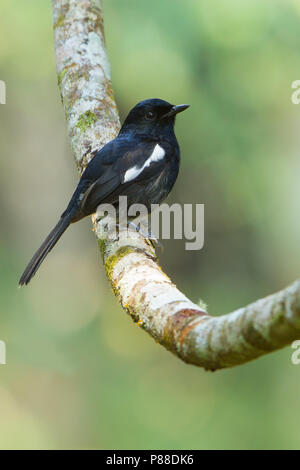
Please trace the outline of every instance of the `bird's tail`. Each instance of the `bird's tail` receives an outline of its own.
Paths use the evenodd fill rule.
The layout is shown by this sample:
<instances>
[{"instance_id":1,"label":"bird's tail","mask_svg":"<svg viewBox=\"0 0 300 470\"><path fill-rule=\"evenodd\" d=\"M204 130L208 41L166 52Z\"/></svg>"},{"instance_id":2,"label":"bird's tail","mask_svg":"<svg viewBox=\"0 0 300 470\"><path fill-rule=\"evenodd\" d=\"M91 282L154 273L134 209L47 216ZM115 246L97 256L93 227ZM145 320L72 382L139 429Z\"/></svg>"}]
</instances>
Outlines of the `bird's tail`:
<instances>
[{"instance_id":1,"label":"bird's tail","mask_svg":"<svg viewBox=\"0 0 300 470\"><path fill-rule=\"evenodd\" d=\"M57 224L49 234L45 240L29 262L21 277L19 281L20 286L28 284L36 272L47 255L52 249L55 245L59 239L71 223L71 217L69 213L68 215L62 216Z\"/></svg>"}]
</instances>

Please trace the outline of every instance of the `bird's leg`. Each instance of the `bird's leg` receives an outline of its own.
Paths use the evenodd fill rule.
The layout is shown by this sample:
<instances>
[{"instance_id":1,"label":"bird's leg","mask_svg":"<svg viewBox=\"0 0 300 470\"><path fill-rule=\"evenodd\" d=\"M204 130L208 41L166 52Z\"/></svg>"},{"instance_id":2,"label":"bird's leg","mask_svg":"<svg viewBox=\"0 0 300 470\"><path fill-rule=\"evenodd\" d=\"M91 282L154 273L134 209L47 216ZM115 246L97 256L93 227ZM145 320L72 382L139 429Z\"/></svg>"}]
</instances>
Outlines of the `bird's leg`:
<instances>
[{"instance_id":1,"label":"bird's leg","mask_svg":"<svg viewBox=\"0 0 300 470\"><path fill-rule=\"evenodd\" d=\"M144 238L148 239L162 250L163 250L163 246L161 242L159 241L157 237L151 229L151 228L147 222L143 221L138 224L137 224L132 221L130 221L128 225L128 229L132 228L132 230L141 234Z\"/></svg>"},{"instance_id":2,"label":"bird's leg","mask_svg":"<svg viewBox=\"0 0 300 470\"><path fill-rule=\"evenodd\" d=\"M123 226L117 223L114 217L111 217L107 215L105 216L97 216L97 213L96 216L95 221L97 225L100 224L101 226L101 233L103 234L103 238L106 238L110 240L117 240L119 239L119 235L120 229L126 230L126 226ZM97 228L94 229L97 230Z\"/></svg>"}]
</instances>

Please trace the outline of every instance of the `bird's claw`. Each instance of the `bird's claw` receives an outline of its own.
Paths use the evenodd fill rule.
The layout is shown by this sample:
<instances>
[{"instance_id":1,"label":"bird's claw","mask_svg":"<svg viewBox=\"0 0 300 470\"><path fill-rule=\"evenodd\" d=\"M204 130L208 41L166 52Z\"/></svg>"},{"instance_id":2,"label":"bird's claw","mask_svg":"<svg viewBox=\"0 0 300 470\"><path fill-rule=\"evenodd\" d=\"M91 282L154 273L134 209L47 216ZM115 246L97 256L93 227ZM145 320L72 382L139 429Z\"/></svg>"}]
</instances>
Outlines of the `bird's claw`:
<instances>
[{"instance_id":1,"label":"bird's claw","mask_svg":"<svg viewBox=\"0 0 300 470\"><path fill-rule=\"evenodd\" d=\"M132 227L132 229L140 234L145 238L149 240L163 251L163 246L156 236L151 230L151 229L146 228L146 231L143 230L141 225L137 226L134 222L130 222L128 225L128 228Z\"/></svg>"}]
</instances>

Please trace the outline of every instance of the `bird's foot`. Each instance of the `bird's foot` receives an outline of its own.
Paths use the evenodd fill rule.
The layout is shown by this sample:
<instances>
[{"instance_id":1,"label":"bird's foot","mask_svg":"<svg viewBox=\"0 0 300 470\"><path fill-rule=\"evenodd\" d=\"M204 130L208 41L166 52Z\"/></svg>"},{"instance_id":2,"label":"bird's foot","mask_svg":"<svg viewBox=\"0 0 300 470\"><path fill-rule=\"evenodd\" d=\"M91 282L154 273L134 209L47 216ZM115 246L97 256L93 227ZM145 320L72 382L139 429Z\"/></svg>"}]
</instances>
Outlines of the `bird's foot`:
<instances>
[{"instance_id":1,"label":"bird's foot","mask_svg":"<svg viewBox=\"0 0 300 470\"><path fill-rule=\"evenodd\" d=\"M130 228L134 231L139 233L145 238L149 240L163 251L163 246L162 244L148 226L143 230L142 225L137 225L133 222L129 222L128 227L129 228Z\"/></svg>"}]
</instances>

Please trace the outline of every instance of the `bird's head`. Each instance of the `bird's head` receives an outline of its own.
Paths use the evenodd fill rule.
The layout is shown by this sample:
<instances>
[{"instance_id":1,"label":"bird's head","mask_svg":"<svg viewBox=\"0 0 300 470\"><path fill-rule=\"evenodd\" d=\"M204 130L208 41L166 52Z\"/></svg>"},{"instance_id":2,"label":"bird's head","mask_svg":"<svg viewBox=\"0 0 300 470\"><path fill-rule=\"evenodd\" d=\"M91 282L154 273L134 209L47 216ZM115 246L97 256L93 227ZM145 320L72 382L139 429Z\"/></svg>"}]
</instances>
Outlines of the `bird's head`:
<instances>
[{"instance_id":1,"label":"bird's head","mask_svg":"<svg viewBox=\"0 0 300 470\"><path fill-rule=\"evenodd\" d=\"M170 129L173 129L176 115L189 107L187 104L177 105L173 105L166 101L155 98L153 99L148 99L140 102L131 110L126 118L122 127L121 132L130 132L156 134L166 132Z\"/></svg>"}]
</instances>

